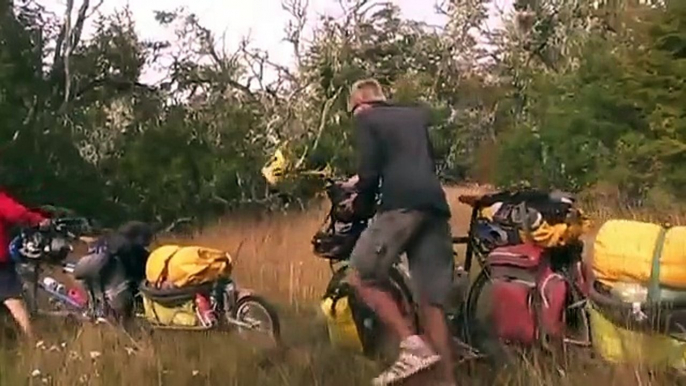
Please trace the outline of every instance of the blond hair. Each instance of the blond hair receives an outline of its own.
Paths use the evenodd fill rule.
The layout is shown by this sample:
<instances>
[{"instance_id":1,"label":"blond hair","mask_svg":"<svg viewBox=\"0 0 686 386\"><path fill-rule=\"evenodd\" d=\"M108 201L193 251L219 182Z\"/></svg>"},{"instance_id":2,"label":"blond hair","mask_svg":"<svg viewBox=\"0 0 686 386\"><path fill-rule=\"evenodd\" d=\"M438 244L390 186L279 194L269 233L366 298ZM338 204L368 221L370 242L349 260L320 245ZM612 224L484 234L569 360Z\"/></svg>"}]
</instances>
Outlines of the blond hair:
<instances>
[{"instance_id":1,"label":"blond hair","mask_svg":"<svg viewBox=\"0 0 686 386\"><path fill-rule=\"evenodd\" d=\"M369 78L367 79L359 80L354 83L351 88L350 97L348 103L349 112L358 105L362 103L385 101L386 99L381 84L375 79Z\"/></svg>"}]
</instances>

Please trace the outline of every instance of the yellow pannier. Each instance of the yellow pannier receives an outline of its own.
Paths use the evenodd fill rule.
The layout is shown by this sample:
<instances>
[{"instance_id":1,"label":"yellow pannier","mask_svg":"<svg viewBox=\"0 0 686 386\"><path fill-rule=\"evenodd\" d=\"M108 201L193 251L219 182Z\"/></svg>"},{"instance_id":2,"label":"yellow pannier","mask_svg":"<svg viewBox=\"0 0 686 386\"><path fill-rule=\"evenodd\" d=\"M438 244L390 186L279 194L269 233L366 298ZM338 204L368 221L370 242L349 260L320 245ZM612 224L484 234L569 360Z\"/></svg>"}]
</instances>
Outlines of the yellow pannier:
<instances>
[{"instance_id":1,"label":"yellow pannier","mask_svg":"<svg viewBox=\"0 0 686 386\"><path fill-rule=\"evenodd\" d=\"M190 300L178 306L172 307L168 307L156 302L145 296L143 296L145 318L154 325L188 327L196 327L199 323L195 309L194 302Z\"/></svg>"},{"instance_id":2,"label":"yellow pannier","mask_svg":"<svg viewBox=\"0 0 686 386\"><path fill-rule=\"evenodd\" d=\"M353 316L352 309L349 303L349 297L345 296L337 299L331 297L327 297L321 302L320 306L326 318L330 342L336 347L351 349L358 352L363 352L363 345L359 335L358 329Z\"/></svg>"}]
</instances>

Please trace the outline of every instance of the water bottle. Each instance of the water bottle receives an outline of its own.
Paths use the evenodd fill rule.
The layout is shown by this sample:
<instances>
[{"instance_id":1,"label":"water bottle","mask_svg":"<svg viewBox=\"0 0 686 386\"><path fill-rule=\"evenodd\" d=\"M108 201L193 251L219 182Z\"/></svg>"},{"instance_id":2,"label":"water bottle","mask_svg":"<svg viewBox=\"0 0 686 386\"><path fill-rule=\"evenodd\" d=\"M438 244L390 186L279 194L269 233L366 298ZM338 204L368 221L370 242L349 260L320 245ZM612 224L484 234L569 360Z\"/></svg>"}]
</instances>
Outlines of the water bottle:
<instances>
[{"instance_id":1,"label":"water bottle","mask_svg":"<svg viewBox=\"0 0 686 386\"><path fill-rule=\"evenodd\" d=\"M42 282L46 289L60 294L63 295L67 292L64 286L59 282L53 278L51 277L45 277Z\"/></svg>"},{"instance_id":2,"label":"water bottle","mask_svg":"<svg viewBox=\"0 0 686 386\"><path fill-rule=\"evenodd\" d=\"M195 302L198 313L201 323L205 327L209 327L213 326L216 322L216 317L213 310L209 300L206 296L198 293L195 297Z\"/></svg>"},{"instance_id":3,"label":"water bottle","mask_svg":"<svg viewBox=\"0 0 686 386\"><path fill-rule=\"evenodd\" d=\"M87 296L81 291L75 288L70 288L67 292L67 296L80 307L84 307L87 303Z\"/></svg>"},{"instance_id":4,"label":"water bottle","mask_svg":"<svg viewBox=\"0 0 686 386\"><path fill-rule=\"evenodd\" d=\"M467 294L470 285L469 276L465 270L463 266L457 266L454 272L454 277L451 289L450 290L448 298L448 308L451 310L456 310L460 308Z\"/></svg>"},{"instance_id":5,"label":"water bottle","mask_svg":"<svg viewBox=\"0 0 686 386\"><path fill-rule=\"evenodd\" d=\"M621 301L631 303L642 303L647 301L648 297L648 288L638 283L624 282L615 283L610 291L612 295L620 299Z\"/></svg>"}]
</instances>

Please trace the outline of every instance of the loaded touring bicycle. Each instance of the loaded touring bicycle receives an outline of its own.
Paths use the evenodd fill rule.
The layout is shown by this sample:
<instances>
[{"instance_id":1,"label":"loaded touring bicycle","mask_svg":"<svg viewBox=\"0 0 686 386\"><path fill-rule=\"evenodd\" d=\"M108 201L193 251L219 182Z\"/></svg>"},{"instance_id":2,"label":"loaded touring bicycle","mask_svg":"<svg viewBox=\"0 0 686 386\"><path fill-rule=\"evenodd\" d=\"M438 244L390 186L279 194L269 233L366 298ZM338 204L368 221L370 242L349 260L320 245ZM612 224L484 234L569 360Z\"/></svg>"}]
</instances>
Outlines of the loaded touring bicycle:
<instances>
[{"instance_id":1,"label":"loaded touring bicycle","mask_svg":"<svg viewBox=\"0 0 686 386\"><path fill-rule=\"evenodd\" d=\"M495 362L506 359L504 348L514 345L553 347L556 343L564 347L568 344L589 345L590 341L585 303L587 287L581 255L582 245L579 237L587 224L584 215L575 208L573 200L565 196L536 191L498 192L480 196L463 195L459 201L472 207L468 235L453 238L453 243L465 245L463 264L455 269L454 307L446 311L458 356L464 359L486 357ZM352 194L330 179L326 192L331 205L323 226L312 238L314 254L329 261L333 274L320 305L329 322L329 337L333 344L350 348L370 356L382 353L387 335L373 312L360 302L344 279L348 269L348 259L358 237L372 219L372 212L362 204L356 205ZM388 290L394 296L409 324L421 333L416 302L406 265L401 258L392 268ZM350 214L342 202L353 199L353 210ZM489 292L493 300L488 302L485 295ZM486 318L479 311L486 308ZM476 271L476 277L470 277L471 271Z\"/></svg>"},{"instance_id":2,"label":"loaded touring bicycle","mask_svg":"<svg viewBox=\"0 0 686 386\"><path fill-rule=\"evenodd\" d=\"M280 343L280 321L274 307L257 293L239 286L231 276L233 261L227 253L201 247L188 247L164 246L152 251L147 263L157 263L161 277L170 272L169 267L181 264L175 272L194 272L196 268L205 273L204 265L215 267L218 263L221 268L215 280L176 288L167 287L163 288L147 282L141 284L136 291L132 317L155 329L214 330L236 329L240 334L264 341L265 336L272 343ZM35 315L61 317L81 322L113 321L110 314L110 309L97 289L88 284L67 286L65 282L46 275L51 271L58 270L69 278L69 282L76 283L75 272L78 267L77 263L66 260L73 251L72 243L79 238L89 224L85 219L71 218L55 219L50 229L24 228L10 243L10 254L17 264L30 312ZM115 276L123 274L121 264L114 264L111 273ZM174 256L181 259L180 263L172 260Z\"/></svg>"}]
</instances>

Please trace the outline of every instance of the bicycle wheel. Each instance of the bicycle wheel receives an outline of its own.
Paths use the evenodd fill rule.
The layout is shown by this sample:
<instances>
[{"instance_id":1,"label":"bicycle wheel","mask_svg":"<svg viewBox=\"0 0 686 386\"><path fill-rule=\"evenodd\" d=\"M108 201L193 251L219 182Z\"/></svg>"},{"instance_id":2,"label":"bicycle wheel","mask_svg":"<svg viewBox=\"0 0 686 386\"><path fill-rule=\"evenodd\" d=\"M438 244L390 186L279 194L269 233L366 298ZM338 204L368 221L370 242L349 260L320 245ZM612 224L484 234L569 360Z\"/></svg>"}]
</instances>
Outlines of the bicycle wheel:
<instances>
[{"instance_id":1,"label":"bicycle wheel","mask_svg":"<svg viewBox=\"0 0 686 386\"><path fill-rule=\"evenodd\" d=\"M239 335L250 340L271 345L280 343L280 321L277 313L274 307L260 296L254 295L247 295L238 300L228 321L231 324L237 325Z\"/></svg>"},{"instance_id":2,"label":"bicycle wheel","mask_svg":"<svg viewBox=\"0 0 686 386\"><path fill-rule=\"evenodd\" d=\"M39 287L34 283L37 278L35 267L24 264L17 264L16 269L21 281L22 287L22 295L29 315L33 317L37 315L38 309L37 296Z\"/></svg>"},{"instance_id":3,"label":"bicycle wheel","mask_svg":"<svg viewBox=\"0 0 686 386\"><path fill-rule=\"evenodd\" d=\"M483 299L484 291L490 283L490 272L487 268L483 268L470 286L464 308L464 321L463 332L468 344L479 351L479 354L484 355L492 365L499 367L508 363L508 356L503 346L495 335L493 326L489 314L484 318L480 318L478 314L479 306L487 299Z\"/></svg>"},{"instance_id":4,"label":"bicycle wheel","mask_svg":"<svg viewBox=\"0 0 686 386\"><path fill-rule=\"evenodd\" d=\"M31 317L36 317L38 313L38 309L36 297L36 292L31 284L23 283L22 286L23 294L23 299L26 305L27 311Z\"/></svg>"},{"instance_id":5,"label":"bicycle wheel","mask_svg":"<svg viewBox=\"0 0 686 386\"><path fill-rule=\"evenodd\" d=\"M414 295L407 282L406 277L400 269L394 267L391 271L389 276L391 287L391 292L400 308L401 313L411 326L412 331L418 332L419 326L419 316L417 310L417 305L414 298Z\"/></svg>"},{"instance_id":6,"label":"bicycle wheel","mask_svg":"<svg viewBox=\"0 0 686 386\"><path fill-rule=\"evenodd\" d=\"M469 338L472 334L468 331L478 324L478 316L477 316L479 301L486 286L490 281L489 273L487 269L482 269L478 274L474 281L470 286L468 292L464 310L465 314L465 328L468 332L467 335Z\"/></svg>"}]
</instances>

